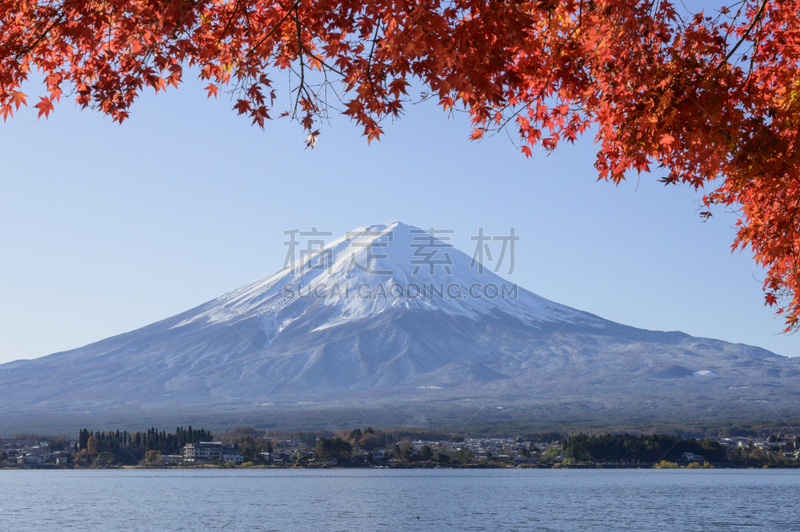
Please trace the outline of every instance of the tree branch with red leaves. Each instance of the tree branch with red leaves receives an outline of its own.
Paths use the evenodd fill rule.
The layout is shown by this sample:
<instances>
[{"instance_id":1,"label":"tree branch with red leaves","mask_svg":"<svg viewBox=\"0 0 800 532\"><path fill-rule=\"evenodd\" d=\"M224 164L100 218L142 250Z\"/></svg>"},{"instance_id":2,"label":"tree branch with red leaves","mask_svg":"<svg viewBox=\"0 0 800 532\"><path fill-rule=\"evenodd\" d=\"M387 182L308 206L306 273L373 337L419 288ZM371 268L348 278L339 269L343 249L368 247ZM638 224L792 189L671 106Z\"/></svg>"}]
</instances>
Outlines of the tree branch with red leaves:
<instances>
[{"instance_id":1,"label":"tree branch with red leaves","mask_svg":"<svg viewBox=\"0 0 800 532\"><path fill-rule=\"evenodd\" d=\"M235 110L265 128L275 101L274 77L299 71L299 85L290 109L282 110L309 131L310 146L317 140L316 124L330 109L317 95L331 86L344 105L342 113L355 121L369 141L381 138L381 119L398 117L410 100L406 91L411 84L423 85L447 112L461 108L471 116L473 138L516 124L522 154L530 156L535 145L553 151L564 140L572 142L591 130L599 147L595 164L599 178L617 182L635 173L665 168L664 181L706 189L706 205L724 205L740 213L733 249L748 248L764 270L765 301L786 319L786 331L800 329L800 272L797 209L800 192L798 128L800 121L800 33L797 22L800 0L745 0L712 16L702 12L681 16L672 2L605 0L427 0L173 0L0 0L0 113L6 120L28 101L21 89L34 69L45 75L37 109L47 118L66 89L81 107L92 107L121 123L128 118L132 103L148 86L157 92L180 85L184 68L198 71L210 98L226 86L235 97Z\"/></svg>"}]
</instances>

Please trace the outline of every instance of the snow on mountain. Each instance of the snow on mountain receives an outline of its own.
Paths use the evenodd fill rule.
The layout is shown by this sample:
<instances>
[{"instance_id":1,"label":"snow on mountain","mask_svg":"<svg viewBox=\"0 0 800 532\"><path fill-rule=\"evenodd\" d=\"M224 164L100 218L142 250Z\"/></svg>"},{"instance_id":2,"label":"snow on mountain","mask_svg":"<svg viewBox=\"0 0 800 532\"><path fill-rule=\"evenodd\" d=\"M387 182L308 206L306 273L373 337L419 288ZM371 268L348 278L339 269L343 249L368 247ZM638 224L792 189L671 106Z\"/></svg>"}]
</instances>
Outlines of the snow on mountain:
<instances>
[{"instance_id":1,"label":"snow on mountain","mask_svg":"<svg viewBox=\"0 0 800 532\"><path fill-rule=\"evenodd\" d=\"M446 409L465 400L503 401L520 409L532 409L534 395L549 408L561 405L568 411L593 411L602 417L609 410L654 416L661 412L705 411L712 402L722 415L740 416L743 408L756 413L781 388L781 408L800 408L800 359L785 359L762 349L674 332L647 331L619 324L546 300L492 273L500 258L495 254L483 269L470 256L450 246L446 237L397 222L360 228L326 245L302 253L310 239L295 248L294 261L276 273L182 313L141 328L70 351L0 365L0 423L21 413L107 411L111 415L138 415L145 411L208 413L250 412L255 404L269 403L288 410L310 402L333 409L369 408L406 410L428 402Z\"/></svg>"},{"instance_id":2,"label":"snow on mountain","mask_svg":"<svg viewBox=\"0 0 800 532\"><path fill-rule=\"evenodd\" d=\"M605 327L605 320L544 299L505 280L451 245L416 227L395 222L389 225L376 225L359 228L289 265L272 275L239 288L200 307L197 314L185 319L174 327L201 323L207 325L261 316L272 342L292 321L324 313L326 317L316 331L355 321L374 317L393 309L412 309L443 312L452 316L462 316L475 320L501 312L536 328L543 323L579 323L595 327ZM303 305L287 317L283 311L298 302Z\"/></svg>"}]
</instances>

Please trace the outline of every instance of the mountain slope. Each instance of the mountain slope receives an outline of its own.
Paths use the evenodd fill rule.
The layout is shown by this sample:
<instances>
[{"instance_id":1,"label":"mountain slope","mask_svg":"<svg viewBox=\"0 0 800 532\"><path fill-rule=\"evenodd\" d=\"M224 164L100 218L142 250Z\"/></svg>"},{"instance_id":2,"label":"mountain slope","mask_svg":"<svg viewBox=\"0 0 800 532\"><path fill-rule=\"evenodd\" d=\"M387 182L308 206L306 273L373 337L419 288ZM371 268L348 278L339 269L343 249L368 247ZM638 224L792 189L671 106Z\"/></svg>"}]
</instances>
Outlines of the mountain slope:
<instances>
[{"instance_id":1,"label":"mountain slope","mask_svg":"<svg viewBox=\"0 0 800 532\"><path fill-rule=\"evenodd\" d=\"M686 405L739 405L748 412L761 401L792 409L800 402L800 364L758 348L669 332L646 331L617 324L545 299L507 282L487 269L481 273L470 257L413 227L396 223L359 229L266 278L247 285L183 313L148 326L68 352L0 365L0 411L64 412L85 410L118 412L155 410L233 412L264 404L296 408L307 403L343 408L356 404L391 405L433 403L442 405L466 400L516 401L520 408L538 403L591 410L613 408L637 410L650 402L654 414L685 411ZM775 389L781 391L780 403L773 400Z\"/></svg>"}]
</instances>

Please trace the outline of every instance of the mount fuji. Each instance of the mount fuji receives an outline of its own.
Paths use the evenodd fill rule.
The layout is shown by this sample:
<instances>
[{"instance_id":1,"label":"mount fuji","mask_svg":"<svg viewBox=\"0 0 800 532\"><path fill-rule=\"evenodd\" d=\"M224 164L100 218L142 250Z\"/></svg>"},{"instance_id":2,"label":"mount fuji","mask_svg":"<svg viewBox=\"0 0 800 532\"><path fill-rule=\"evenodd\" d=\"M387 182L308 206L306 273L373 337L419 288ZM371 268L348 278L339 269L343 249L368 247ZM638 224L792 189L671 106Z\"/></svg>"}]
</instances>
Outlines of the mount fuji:
<instances>
[{"instance_id":1,"label":"mount fuji","mask_svg":"<svg viewBox=\"0 0 800 532\"><path fill-rule=\"evenodd\" d=\"M782 357L760 348L671 332L648 331L618 324L543 298L494 274L490 269L447 243L447 239L399 222L360 228L319 249L314 249L277 272L171 318L67 352L0 365L0 415L62 415L87 411L118 419L148 413L179 418L182 414L278 416L313 410L338 411L453 412L490 405L499 412L518 412L521 419L547 412L588 418L634 416L638 419L672 418L699 413L720 418L752 417L768 412L795 412L800 403L800 359Z\"/></svg>"}]
</instances>

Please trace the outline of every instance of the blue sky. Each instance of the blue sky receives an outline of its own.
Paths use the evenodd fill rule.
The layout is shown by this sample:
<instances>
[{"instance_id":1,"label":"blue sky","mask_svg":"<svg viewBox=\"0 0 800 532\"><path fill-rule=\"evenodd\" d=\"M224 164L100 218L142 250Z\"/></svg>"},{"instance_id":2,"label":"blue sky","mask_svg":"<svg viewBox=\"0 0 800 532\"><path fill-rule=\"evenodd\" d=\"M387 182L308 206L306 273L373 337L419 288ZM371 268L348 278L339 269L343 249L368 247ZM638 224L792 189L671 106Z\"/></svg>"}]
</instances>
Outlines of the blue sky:
<instances>
[{"instance_id":1,"label":"blue sky","mask_svg":"<svg viewBox=\"0 0 800 532\"><path fill-rule=\"evenodd\" d=\"M385 138L369 147L354 124L338 116L324 126L315 150L306 150L300 126L283 118L269 123L263 132L236 115L227 97L207 101L201 84L187 74L184 86L156 96L150 91L135 104L129 121L121 126L94 111L80 111L66 98L48 120L36 120L36 110L24 109L2 126L0 193L0 301L0 362L41 356L76 347L149 324L192 307L281 268L286 254L284 230L318 228L339 236L359 226L399 220L412 225L455 230L452 243L472 255L471 237L483 226L487 234L506 234L512 225L520 237L512 281L547 298L625 324L649 329L670 330L759 346L790 357L798 353L799 338L780 335L781 324L763 304L761 273L746 253L730 253L735 217L718 208L705 224L699 215L701 193L686 187L665 187L656 181L662 174L644 175L617 186L596 180L593 137L588 136L548 157L542 150L526 161L504 133L475 143L467 140L470 130L465 116L449 117L431 103L409 106L403 120L386 126ZM277 114L288 104L283 90ZM26 91L35 103L36 86Z\"/></svg>"}]
</instances>

